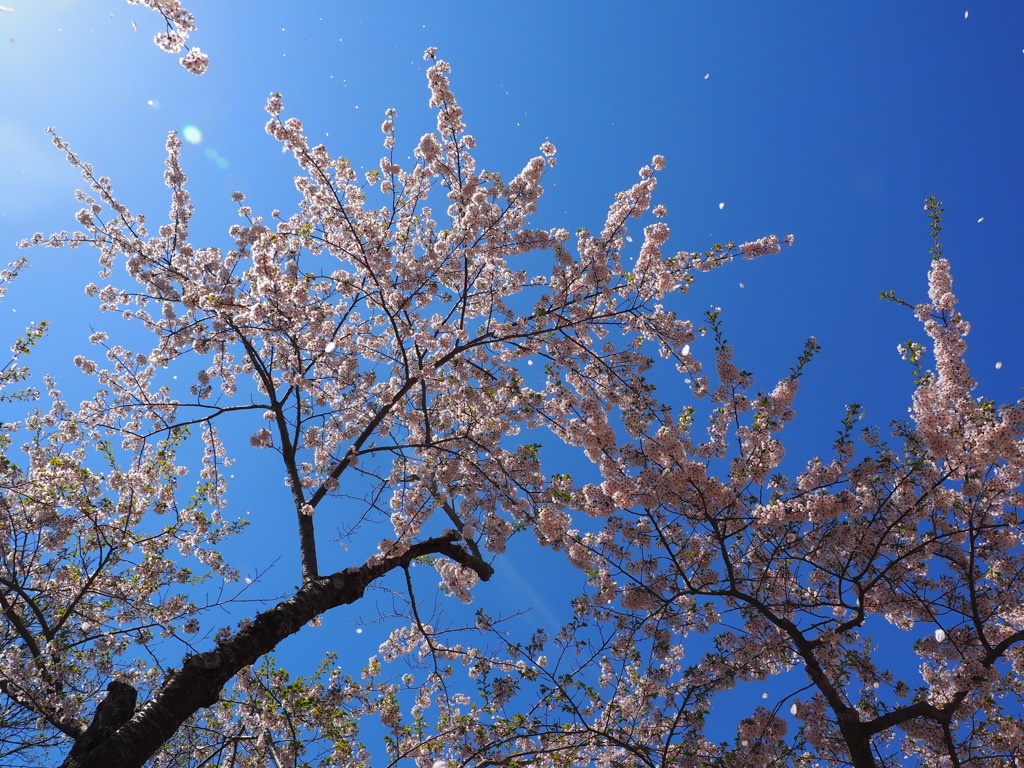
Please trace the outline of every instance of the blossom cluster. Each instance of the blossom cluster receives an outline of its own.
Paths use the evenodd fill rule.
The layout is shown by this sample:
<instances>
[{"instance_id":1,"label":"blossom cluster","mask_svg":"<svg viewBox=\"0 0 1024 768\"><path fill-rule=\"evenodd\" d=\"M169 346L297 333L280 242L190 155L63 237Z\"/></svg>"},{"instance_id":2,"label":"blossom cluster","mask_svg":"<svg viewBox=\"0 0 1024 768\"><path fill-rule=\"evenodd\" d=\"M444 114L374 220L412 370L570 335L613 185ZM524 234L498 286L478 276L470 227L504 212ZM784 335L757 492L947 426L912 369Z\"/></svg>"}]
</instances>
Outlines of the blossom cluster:
<instances>
[{"instance_id":1,"label":"blossom cluster","mask_svg":"<svg viewBox=\"0 0 1024 768\"><path fill-rule=\"evenodd\" d=\"M159 14L166 24L166 30L157 34L154 39L155 44L163 50L172 53L178 53L184 48L188 49L188 53L180 59L181 65L188 71L196 75L202 75L208 67L208 56L197 47L188 47L187 42L189 35L197 29L194 16L181 5L181 0L127 0L129 4L147 7Z\"/></svg>"}]
</instances>

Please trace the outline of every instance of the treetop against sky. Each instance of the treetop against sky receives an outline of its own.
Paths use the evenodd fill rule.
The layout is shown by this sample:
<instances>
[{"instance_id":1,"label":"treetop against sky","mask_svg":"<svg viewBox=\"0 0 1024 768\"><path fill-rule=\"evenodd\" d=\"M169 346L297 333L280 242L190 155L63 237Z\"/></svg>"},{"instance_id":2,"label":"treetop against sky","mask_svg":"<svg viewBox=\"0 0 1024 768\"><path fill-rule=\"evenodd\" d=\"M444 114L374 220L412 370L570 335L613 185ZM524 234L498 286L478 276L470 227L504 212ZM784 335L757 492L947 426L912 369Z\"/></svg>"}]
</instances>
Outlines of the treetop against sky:
<instances>
[{"instance_id":1,"label":"treetop against sky","mask_svg":"<svg viewBox=\"0 0 1024 768\"><path fill-rule=\"evenodd\" d=\"M9 107L1 125L0 226L12 247L0 328L14 346L0 377L4 410L0 478L0 765L370 766L1011 765L1022 760L1021 472L1020 319L1011 313L1021 265L1012 234L1022 159L1014 118L1023 77L1022 14L1014 8L824 9L809 5L738 10L646 6L615 16L539 6L468 6L448 16L413 5L227 3L184 10L176 0L97 4L58 0L0 6Z\"/></svg>"}]
</instances>

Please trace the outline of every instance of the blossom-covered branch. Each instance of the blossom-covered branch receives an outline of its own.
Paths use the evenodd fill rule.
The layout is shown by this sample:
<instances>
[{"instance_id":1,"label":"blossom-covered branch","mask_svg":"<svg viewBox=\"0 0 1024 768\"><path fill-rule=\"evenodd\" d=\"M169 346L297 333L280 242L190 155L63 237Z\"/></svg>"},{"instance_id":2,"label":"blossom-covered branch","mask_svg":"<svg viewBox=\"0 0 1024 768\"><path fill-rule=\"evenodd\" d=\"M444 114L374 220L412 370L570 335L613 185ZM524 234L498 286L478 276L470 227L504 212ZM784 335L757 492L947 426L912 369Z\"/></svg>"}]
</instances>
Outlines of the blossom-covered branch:
<instances>
[{"instance_id":1,"label":"blossom-covered branch","mask_svg":"<svg viewBox=\"0 0 1024 768\"><path fill-rule=\"evenodd\" d=\"M154 39L155 44L166 52L177 54L184 48L187 52L180 60L181 65L190 72L196 75L202 75L208 68L208 56L197 47L187 45L188 36L197 29L193 15L181 5L181 0L127 0L129 4L147 7L156 12L162 17L166 25L165 31L158 33Z\"/></svg>"},{"instance_id":2,"label":"blossom-covered branch","mask_svg":"<svg viewBox=\"0 0 1024 768\"><path fill-rule=\"evenodd\" d=\"M679 680L715 678L719 690L803 668L811 693L794 703L790 722L763 708L750 713L730 755L742 765L766 765L782 758L799 763L866 767L908 765L1009 765L1021 759L1020 666L1024 659L1024 552L1019 515L1024 454L1024 400L1000 407L973 394L975 387L964 360L969 326L956 308L949 266L938 244L939 203L928 201L936 239L929 276L929 300L915 307L935 358L932 372L920 368L924 345L914 359L916 384L909 421L893 424L894 448L873 428L860 434L867 455L856 459L854 426L862 415L859 405L849 406L832 459L813 458L793 479L782 474L783 446L776 434L791 420L798 379L818 345L811 339L792 375L769 392L751 396L752 377L733 364L733 351L722 338L718 312L708 313L708 327L718 341L716 405L706 443L692 441L689 414L627 442L603 442L602 483L573 489L569 507L613 512L596 532L567 531L562 540L572 560L589 575L596 592L584 615L649 626L667 661L683 650L685 636L697 631L713 636L715 648ZM892 666L890 645L901 642L919 658L920 671ZM783 739L794 720L798 728L791 742Z\"/></svg>"}]
</instances>

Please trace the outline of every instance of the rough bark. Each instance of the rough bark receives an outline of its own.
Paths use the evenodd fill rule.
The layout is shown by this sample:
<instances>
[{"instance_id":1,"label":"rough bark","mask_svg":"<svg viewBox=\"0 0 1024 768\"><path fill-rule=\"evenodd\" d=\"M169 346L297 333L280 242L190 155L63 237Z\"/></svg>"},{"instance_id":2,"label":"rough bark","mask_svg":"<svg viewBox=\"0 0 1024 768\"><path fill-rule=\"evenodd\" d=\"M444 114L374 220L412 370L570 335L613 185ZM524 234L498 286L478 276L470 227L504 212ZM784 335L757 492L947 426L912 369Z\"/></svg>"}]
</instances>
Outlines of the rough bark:
<instances>
[{"instance_id":1,"label":"rough bark","mask_svg":"<svg viewBox=\"0 0 1024 768\"><path fill-rule=\"evenodd\" d=\"M137 700L137 691L131 686L123 682L114 680L107 687L108 694L97 707L92 722L77 739L69 757L77 757L87 753L102 743L130 720L134 714Z\"/></svg>"},{"instance_id":2,"label":"rough bark","mask_svg":"<svg viewBox=\"0 0 1024 768\"><path fill-rule=\"evenodd\" d=\"M127 691L111 691L98 708L92 725L84 731L61 768L139 768L195 713L216 703L223 688L237 673L271 651L285 638L296 633L311 620L333 608L355 602L362 597L367 586L392 570L409 564L417 557L432 554L444 555L474 570L485 582L493 573L493 568L458 545L461 534L451 531L416 544L400 556L385 558L307 582L291 598L260 614L247 626L211 650L186 659L180 671L170 676L154 694L130 719L111 728L111 714L123 717ZM131 690L133 710L135 691L123 683L111 683ZM114 706L115 697L120 709Z\"/></svg>"}]
</instances>

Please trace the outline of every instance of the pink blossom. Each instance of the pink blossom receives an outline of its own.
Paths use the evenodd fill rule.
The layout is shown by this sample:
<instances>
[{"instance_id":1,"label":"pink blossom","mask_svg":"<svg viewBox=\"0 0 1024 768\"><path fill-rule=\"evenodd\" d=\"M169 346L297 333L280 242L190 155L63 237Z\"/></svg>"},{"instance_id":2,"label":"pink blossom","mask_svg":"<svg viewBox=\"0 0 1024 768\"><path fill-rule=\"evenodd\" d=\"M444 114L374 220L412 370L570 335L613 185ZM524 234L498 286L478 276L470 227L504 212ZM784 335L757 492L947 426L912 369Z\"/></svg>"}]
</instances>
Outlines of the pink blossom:
<instances>
[{"instance_id":1,"label":"pink blossom","mask_svg":"<svg viewBox=\"0 0 1024 768\"><path fill-rule=\"evenodd\" d=\"M180 59L181 65L187 70L193 74L198 76L204 74L208 68L209 62L208 56L197 47L192 47L186 55L186 56Z\"/></svg>"}]
</instances>

